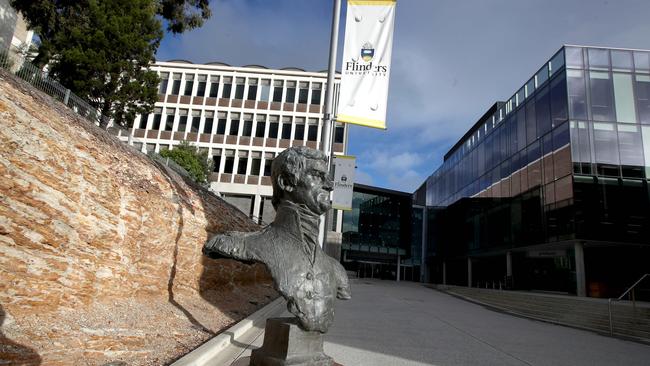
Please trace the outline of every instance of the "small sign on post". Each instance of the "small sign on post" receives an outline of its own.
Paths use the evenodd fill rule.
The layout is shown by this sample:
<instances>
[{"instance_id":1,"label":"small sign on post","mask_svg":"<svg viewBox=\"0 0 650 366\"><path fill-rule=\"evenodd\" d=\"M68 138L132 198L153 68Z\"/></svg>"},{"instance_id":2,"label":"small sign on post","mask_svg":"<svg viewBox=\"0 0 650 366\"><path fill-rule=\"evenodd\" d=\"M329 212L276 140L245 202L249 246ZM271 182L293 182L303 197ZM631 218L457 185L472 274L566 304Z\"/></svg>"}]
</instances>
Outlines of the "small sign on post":
<instances>
[{"instance_id":1,"label":"small sign on post","mask_svg":"<svg viewBox=\"0 0 650 366\"><path fill-rule=\"evenodd\" d=\"M352 201L354 182L354 176L356 164L356 158L353 156L343 156L337 155L333 157L334 183L334 188L332 196L332 208L342 210L352 210Z\"/></svg>"}]
</instances>

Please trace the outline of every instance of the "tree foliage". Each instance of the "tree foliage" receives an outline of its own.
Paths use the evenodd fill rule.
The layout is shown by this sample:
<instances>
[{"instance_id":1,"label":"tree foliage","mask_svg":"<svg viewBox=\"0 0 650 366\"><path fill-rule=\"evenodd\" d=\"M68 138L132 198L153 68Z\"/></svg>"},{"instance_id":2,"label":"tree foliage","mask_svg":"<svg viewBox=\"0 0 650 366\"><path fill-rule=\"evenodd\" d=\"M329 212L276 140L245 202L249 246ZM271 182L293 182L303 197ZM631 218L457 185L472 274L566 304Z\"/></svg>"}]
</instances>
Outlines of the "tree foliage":
<instances>
[{"instance_id":1,"label":"tree foliage","mask_svg":"<svg viewBox=\"0 0 650 366\"><path fill-rule=\"evenodd\" d=\"M207 151L199 152L196 148L186 141L182 141L179 145L174 146L173 150L161 150L160 155L164 157L169 158L186 170L190 175L191 179L199 183L207 182L207 179L213 167L212 161L208 158Z\"/></svg>"},{"instance_id":2,"label":"tree foliage","mask_svg":"<svg viewBox=\"0 0 650 366\"><path fill-rule=\"evenodd\" d=\"M104 115L121 125L130 125L137 114L151 111L156 100L158 79L155 73L146 69L151 62L155 61L154 57L163 36L163 26L161 20L165 21L167 30L173 33L180 33L199 26L210 16L209 0L11 0L11 5L22 14L31 29L39 36L39 51L33 63L41 67L47 64L51 74L76 94L86 99Z\"/></svg>"}]
</instances>

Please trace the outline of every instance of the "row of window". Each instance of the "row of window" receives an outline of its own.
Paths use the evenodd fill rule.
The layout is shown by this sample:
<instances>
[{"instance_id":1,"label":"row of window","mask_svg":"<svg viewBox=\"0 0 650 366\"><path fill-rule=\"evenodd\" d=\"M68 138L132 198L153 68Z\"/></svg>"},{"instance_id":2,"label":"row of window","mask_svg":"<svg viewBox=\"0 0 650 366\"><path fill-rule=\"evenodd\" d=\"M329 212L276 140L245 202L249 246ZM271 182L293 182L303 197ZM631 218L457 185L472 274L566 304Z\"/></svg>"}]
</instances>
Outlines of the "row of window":
<instances>
[{"instance_id":1,"label":"row of window","mask_svg":"<svg viewBox=\"0 0 650 366\"><path fill-rule=\"evenodd\" d=\"M272 115L268 116L259 114L255 116L251 114L230 113L230 119L226 112L217 112L217 118L215 126L215 113L207 110L202 118L200 110L180 109L177 117L176 109L168 109L166 114L162 114L162 108L155 108L153 116L143 115L136 128L176 132L185 132L211 134L239 136L265 138L275 138L314 141L318 141L318 133L320 126L318 119L310 118ZM334 143L344 143L344 124L336 124L334 138Z\"/></svg>"},{"instance_id":2,"label":"row of window","mask_svg":"<svg viewBox=\"0 0 650 366\"><path fill-rule=\"evenodd\" d=\"M169 72L161 72L160 75L159 94L164 94L218 98L259 101L266 101L320 105L322 100L323 83L319 82L262 79L251 77L236 77L200 74L185 74L183 78L181 73L172 73L170 84Z\"/></svg>"},{"instance_id":3,"label":"row of window","mask_svg":"<svg viewBox=\"0 0 650 366\"><path fill-rule=\"evenodd\" d=\"M218 149L213 151L213 160L214 172L218 173L247 175L260 176L271 176L271 165L275 156L273 152L247 151L239 151L228 149L223 150Z\"/></svg>"}]
</instances>

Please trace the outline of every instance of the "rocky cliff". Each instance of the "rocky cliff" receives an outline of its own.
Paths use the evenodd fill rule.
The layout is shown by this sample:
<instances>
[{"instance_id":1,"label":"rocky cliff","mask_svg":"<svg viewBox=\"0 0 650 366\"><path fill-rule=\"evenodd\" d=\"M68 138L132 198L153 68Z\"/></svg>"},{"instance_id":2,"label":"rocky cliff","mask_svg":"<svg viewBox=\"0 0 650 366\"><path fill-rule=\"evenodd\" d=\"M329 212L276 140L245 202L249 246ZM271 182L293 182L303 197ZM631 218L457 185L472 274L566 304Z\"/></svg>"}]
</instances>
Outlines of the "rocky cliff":
<instances>
[{"instance_id":1,"label":"rocky cliff","mask_svg":"<svg viewBox=\"0 0 650 366\"><path fill-rule=\"evenodd\" d=\"M130 365L156 365L169 363L277 296L265 268L260 265L249 266L228 260L212 260L201 257L201 246L210 235L229 230L256 230L256 226L243 214L213 195L154 162L68 110L63 105L7 74L0 72L0 364L97 365L120 361Z\"/></svg>"}]
</instances>

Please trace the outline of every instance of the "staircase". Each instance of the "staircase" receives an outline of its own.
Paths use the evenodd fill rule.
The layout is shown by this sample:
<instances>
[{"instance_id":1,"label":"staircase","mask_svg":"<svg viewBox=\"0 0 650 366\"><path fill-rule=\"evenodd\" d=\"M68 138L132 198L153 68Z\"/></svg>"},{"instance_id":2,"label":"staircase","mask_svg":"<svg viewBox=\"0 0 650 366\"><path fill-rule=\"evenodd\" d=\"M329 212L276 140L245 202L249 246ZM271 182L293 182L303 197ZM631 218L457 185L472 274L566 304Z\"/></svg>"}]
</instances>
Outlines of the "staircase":
<instances>
[{"instance_id":1,"label":"staircase","mask_svg":"<svg viewBox=\"0 0 650 366\"><path fill-rule=\"evenodd\" d=\"M512 314L553 323L597 332L606 335L610 335L610 325L607 299L583 298L572 296L534 293L449 286L431 286L439 290L460 298ZM650 303L637 301L634 307L630 301L612 302L612 335L650 344Z\"/></svg>"}]
</instances>

